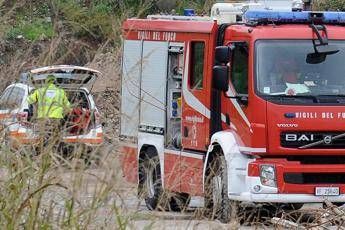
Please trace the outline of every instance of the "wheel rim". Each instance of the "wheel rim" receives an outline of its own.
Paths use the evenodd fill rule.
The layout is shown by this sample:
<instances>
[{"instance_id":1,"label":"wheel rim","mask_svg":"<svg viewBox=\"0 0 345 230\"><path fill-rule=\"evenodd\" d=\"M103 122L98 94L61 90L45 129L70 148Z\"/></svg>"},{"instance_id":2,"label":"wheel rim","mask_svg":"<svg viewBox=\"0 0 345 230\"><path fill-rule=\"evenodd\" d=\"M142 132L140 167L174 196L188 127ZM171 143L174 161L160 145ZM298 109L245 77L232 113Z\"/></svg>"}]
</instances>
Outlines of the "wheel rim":
<instances>
[{"instance_id":1,"label":"wheel rim","mask_svg":"<svg viewBox=\"0 0 345 230\"><path fill-rule=\"evenodd\" d=\"M222 180L221 176L214 176L212 179L212 198L214 206L218 207L221 203L222 191Z\"/></svg>"},{"instance_id":2,"label":"wheel rim","mask_svg":"<svg viewBox=\"0 0 345 230\"><path fill-rule=\"evenodd\" d=\"M154 170L152 167L149 167L146 171L146 188L147 194L149 198L153 198L155 194L153 174Z\"/></svg>"}]
</instances>

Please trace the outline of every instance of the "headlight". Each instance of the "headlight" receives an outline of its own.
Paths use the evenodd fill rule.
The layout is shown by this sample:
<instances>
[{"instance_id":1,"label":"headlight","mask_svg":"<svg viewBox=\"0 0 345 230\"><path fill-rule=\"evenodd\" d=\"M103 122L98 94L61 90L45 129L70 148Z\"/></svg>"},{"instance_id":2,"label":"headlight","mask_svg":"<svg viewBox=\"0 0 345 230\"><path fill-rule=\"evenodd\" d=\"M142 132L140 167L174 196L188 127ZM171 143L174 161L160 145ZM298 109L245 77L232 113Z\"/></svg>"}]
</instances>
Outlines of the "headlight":
<instances>
[{"instance_id":1,"label":"headlight","mask_svg":"<svg viewBox=\"0 0 345 230\"><path fill-rule=\"evenodd\" d=\"M276 177L276 173L275 166L271 165L261 165L260 170L260 176L261 184L265 186L273 187L277 187Z\"/></svg>"}]
</instances>

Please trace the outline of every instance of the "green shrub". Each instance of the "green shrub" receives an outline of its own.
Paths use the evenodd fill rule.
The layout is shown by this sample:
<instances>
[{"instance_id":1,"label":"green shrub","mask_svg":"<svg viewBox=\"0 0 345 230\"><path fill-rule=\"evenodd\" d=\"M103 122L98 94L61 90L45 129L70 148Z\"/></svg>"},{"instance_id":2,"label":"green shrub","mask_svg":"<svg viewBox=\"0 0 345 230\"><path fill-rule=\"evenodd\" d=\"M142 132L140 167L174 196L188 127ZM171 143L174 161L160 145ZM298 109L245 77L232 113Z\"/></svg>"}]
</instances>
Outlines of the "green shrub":
<instances>
[{"instance_id":1,"label":"green shrub","mask_svg":"<svg viewBox=\"0 0 345 230\"><path fill-rule=\"evenodd\" d=\"M29 22L22 21L17 24L9 29L6 35L7 39L14 39L21 35L22 36L27 39L31 41L35 41L39 39L49 39L53 37L54 36L54 32L53 28L52 23L44 21L43 19L36 19L35 21Z\"/></svg>"},{"instance_id":2,"label":"green shrub","mask_svg":"<svg viewBox=\"0 0 345 230\"><path fill-rule=\"evenodd\" d=\"M314 1L314 9L319 10L336 11L345 11L345 0L316 0L318 1Z\"/></svg>"},{"instance_id":3,"label":"green shrub","mask_svg":"<svg viewBox=\"0 0 345 230\"><path fill-rule=\"evenodd\" d=\"M90 37L97 40L102 41L109 37L112 32L112 17L110 13L111 9L108 5L104 3L98 4L93 3L90 7L86 7L79 3L74 1L70 1L66 2L60 2L58 5L59 9L62 14L62 20L63 24L67 26L74 35L78 37Z\"/></svg>"}]
</instances>

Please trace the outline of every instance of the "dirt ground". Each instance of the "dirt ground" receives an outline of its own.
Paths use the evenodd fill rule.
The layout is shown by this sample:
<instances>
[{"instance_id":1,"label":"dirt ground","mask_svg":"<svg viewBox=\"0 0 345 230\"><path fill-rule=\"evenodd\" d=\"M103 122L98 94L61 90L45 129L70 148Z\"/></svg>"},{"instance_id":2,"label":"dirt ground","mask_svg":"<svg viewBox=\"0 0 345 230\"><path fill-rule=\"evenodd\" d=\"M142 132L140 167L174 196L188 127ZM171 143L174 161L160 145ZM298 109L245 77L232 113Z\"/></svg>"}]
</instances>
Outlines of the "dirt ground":
<instances>
[{"instance_id":1,"label":"dirt ground","mask_svg":"<svg viewBox=\"0 0 345 230\"><path fill-rule=\"evenodd\" d=\"M90 165L86 165L79 160L72 160L69 165L58 165L58 167L52 167L44 177L51 178L49 183L60 185L58 186L52 186L44 190L42 194L40 213L54 229L59 229L66 225L66 221L72 221L67 226L77 226L82 229L181 229L276 229L277 227L270 223L271 217L264 217L251 222L222 224L218 221L211 221L200 214L203 206L203 199L199 197L193 197L188 209L184 213L170 212L149 211L142 200L137 199L136 185L127 183L123 177L119 157L118 147L118 142L116 141L105 145L98 161ZM305 205L299 213L295 213L296 219L305 224L312 219L312 213L319 213L324 211L320 205ZM0 171L0 181L1 185L6 184L11 180L11 174L2 169ZM25 183L27 187L36 182L33 180ZM339 227L327 227L327 229L339 229ZM27 196L23 187L22 196ZM301 214L302 212L305 220L300 219Z\"/></svg>"},{"instance_id":2,"label":"dirt ground","mask_svg":"<svg viewBox=\"0 0 345 230\"><path fill-rule=\"evenodd\" d=\"M129 184L122 180L119 170L119 175L113 175L109 178L109 170L98 168L86 170L81 177L83 177L82 185L79 191L76 191L78 199L78 205L84 207L90 204L93 200L97 189L101 186L102 182L99 178L107 179L114 178L118 181L113 193L108 194L106 201L100 206L95 214L94 222L90 225L90 229L98 229L98 226L102 226L106 229L114 229L114 226L119 227L119 223L113 211L113 205L115 204L119 207L122 217L126 219L125 228L128 229L216 229L261 229L276 229L272 224L243 225L241 226L237 223L223 224L218 221L211 221L204 218L196 217L195 214L198 209L202 207L203 203L199 198L192 198L188 211L183 213L173 212L169 212L149 211L146 207L143 201L139 200L136 195L136 185ZM65 204L59 202L59 197L63 196L63 191L56 189L46 194L48 198L46 203L50 203L52 198L56 204L56 217L58 221L60 213L59 208L63 211ZM71 171L65 171L61 173L65 186L71 186L76 175ZM304 208L304 211L320 209L320 205L309 205Z\"/></svg>"}]
</instances>

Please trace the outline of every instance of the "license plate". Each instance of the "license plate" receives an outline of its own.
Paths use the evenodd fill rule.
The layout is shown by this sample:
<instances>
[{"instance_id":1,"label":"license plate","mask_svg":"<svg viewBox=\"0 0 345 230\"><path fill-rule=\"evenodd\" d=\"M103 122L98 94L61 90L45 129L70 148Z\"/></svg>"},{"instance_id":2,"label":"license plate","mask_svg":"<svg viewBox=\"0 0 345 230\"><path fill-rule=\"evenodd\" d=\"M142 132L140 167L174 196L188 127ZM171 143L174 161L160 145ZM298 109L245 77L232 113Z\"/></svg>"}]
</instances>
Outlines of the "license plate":
<instances>
[{"instance_id":1,"label":"license plate","mask_svg":"<svg viewBox=\"0 0 345 230\"><path fill-rule=\"evenodd\" d=\"M316 187L315 191L315 195L318 196L338 196L340 195L339 188L340 187Z\"/></svg>"}]
</instances>

